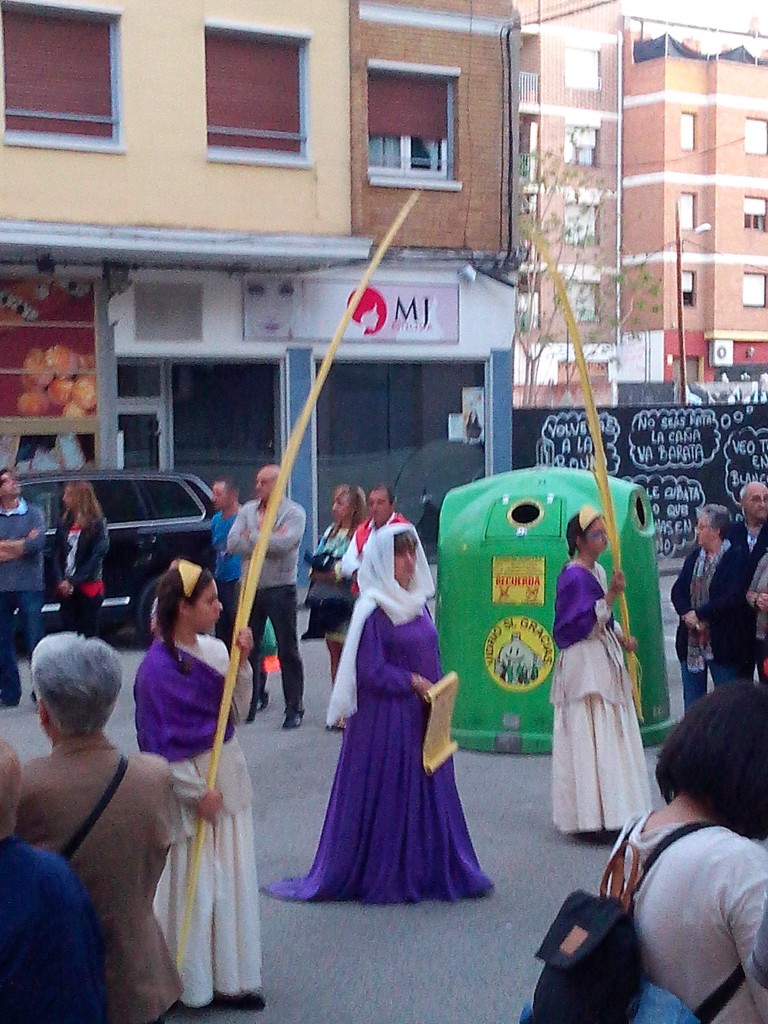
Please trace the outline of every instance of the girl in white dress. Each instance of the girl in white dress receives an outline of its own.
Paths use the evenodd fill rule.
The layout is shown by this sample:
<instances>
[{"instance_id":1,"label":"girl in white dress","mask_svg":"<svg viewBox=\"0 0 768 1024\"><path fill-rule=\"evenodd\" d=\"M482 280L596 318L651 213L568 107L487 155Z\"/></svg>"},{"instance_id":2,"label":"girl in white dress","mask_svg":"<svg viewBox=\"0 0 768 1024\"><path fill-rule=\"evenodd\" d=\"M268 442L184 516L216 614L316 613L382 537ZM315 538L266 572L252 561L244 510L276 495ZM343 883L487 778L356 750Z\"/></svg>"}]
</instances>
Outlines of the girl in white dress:
<instances>
[{"instance_id":1,"label":"girl in white dress","mask_svg":"<svg viewBox=\"0 0 768 1024\"><path fill-rule=\"evenodd\" d=\"M207 789L206 780L229 655L223 642L209 635L221 611L213 576L199 566L181 559L166 572L158 585L157 628L159 634L138 669L135 687L137 737L140 749L164 756L171 764L179 813L174 838L156 896L155 909L171 951L176 951L185 908L187 881L198 817L208 821L194 911L181 974L183 986L182 1003L195 1008L218 1002L254 1010L262 1010L259 903L252 810L252 789L245 759L233 728L249 708L253 674L248 658L254 643L249 628L238 635L241 657L230 720L225 736L215 790Z\"/></svg>"}]
</instances>

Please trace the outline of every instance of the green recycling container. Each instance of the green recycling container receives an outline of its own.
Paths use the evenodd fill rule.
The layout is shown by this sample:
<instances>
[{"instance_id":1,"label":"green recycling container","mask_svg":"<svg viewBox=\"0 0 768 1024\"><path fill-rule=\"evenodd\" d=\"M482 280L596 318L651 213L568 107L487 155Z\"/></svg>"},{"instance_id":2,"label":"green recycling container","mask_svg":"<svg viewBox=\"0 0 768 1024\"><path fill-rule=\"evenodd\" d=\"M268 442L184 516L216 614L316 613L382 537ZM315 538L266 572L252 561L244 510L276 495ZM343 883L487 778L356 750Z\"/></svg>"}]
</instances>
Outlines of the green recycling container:
<instances>
[{"instance_id":1,"label":"green recycling container","mask_svg":"<svg viewBox=\"0 0 768 1024\"><path fill-rule=\"evenodd\" d=\"M550 751L554 713L548 699L557 653L552 635L557 576L568 559L565 537L567 522L584 503L602 508L595 479L590 472L543 467L513 471L457 488L447 493L439 516L437 618L444 671L457 671L460 681L453 719L453 735L462 748L512 753L541 753ZM646 491L636 483L610 478L610 485L620 539L631 630L638 640L643 718L641 729L645 745L659 744L671 727L653 517ZM610 578L613 562L607 550L600 560Z\"/></svg>"}]
</instances>

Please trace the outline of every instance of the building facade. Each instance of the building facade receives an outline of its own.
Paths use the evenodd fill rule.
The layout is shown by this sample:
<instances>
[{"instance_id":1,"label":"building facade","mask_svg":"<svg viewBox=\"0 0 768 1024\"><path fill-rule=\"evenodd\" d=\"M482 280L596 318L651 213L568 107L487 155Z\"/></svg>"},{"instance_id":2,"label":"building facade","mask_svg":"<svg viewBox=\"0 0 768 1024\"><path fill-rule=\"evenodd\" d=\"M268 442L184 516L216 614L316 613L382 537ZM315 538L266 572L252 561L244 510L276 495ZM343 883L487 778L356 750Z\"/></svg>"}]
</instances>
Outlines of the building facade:
<instances>
[{"instance_id":1,"label":"building facade","mask_svg":"<svg viewBox=\"0 0 768 1024\"><path fill-rule=\"evenodd\" d=\"M5 453L24 469L74 468L91 459L104 466L151 467L233 475L247 486L258 463L279 460L324 354L370 254L411 188L424 189L416 211L355 315L297 461L291 495L309 510L308 539L328 517L333 483L395 481L412 518L433 515L446 488L509 463L508 393L514 290L473 270L473 256L504 252L497 189L483 186L486 153L484 92L495 91L500 72L499 35L507 24L500 9L472 19L457 2L427 16L418 6L305 2L252 4L244 0L171 0L163 5L4 0L1 5L4 128L0 151L0 318L13 341L0 368L0 434ZM401 110L417 109L423 120L394 126L383 121L395 93ZM481 434L466 435L471 412L480 413ZM501 98L490 106L497 125L502 120ZM414 86L421 90L416 105L405 94ZM496 62L478 60L493 49Z\"/></svg>"},{"instance_id":2,"label":"building facade","mask_svg":"<svg viewBox=\"0 0 768 1024\"><path fill-rule=\"evenodd\" d=\"M547 16L547 7L531 0L520 3L522 35L520 107L520 165L523 220L542 233L563 278L579 327L598 401L610 403L615 398L616 367L620 317L617 313L619 230L617 211L620 193L621 32L619 4L593 5L575 13ZM555 296L551 278L534 244L521 268L515 355L515 402L528 405L578 404L579 384L565 322Z\"/></svg>"},{"instance_id":3,"label":"building facade","mask_svg":"<svg viewBox=\"0 0 768 1024\"><path fill-rule=\"evenodd\" d=\"M747 399L761 389L760 376L768 371L768 320L766 313L768 166L768 39L754 22L749 32L721 32L628 19L625 35L624 90L623 255L625 265L645 264L658 279L660 300L642 335L624 340L621 373L622 380L677 381L681 357L686 360L690 399ZM680 225L680 261L677 265L676 214Z\"/></svg>"}]
</instances>

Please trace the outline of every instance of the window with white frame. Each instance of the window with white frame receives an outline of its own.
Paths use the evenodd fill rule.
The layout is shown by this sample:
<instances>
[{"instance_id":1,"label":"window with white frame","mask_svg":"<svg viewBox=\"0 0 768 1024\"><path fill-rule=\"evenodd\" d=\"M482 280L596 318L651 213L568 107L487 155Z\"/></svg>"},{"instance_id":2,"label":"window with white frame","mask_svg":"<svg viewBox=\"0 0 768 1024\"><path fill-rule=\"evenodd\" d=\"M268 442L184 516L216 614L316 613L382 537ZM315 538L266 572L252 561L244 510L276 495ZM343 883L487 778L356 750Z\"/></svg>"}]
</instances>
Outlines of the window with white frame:
<instances>
[{"instance_id":1,"label":"window with white frame","mask_svg":"<svg viewBox=\"0 0 768 1024\"><path fill-rule=\"evenodd\" d=\"M745 197L743 209L744 215L744 225L745 229L752 229L762 231L766 231L766 199L757 197Z\"/></svg>"},{"instance_id":2,"label":"window with white frame","mask_svg":"<svg viewBox=\"0 0 768 1024\"><path fill-rule=\"evenodd\" d=\"M586 49L566 47L564 56L565 84L566 88L593 91L600 91L601 83L599 72L599 51L591 49Z\"/></svg>"},{"instance_id":3,"label":"window with white frame","mask_svg":"<svg viewBox=\"0 0 768 1024\"><path fill-rule=\"evenodd\" d=\"M368 76L368 170L382 176L427 179L448 179L453 177L452 129L453 115L453 78L370 68Z\"/></svg>"},{"instance_id":4,"label":"window with white frame","mask_svg":"<svg viewBox=\"0 0 768 1024\"><path fill-rule=\"evenodd\" d=\"M564 157L564 163L588 167L596 166L597 162L596 158L597 138L598 133L596 128L567 125L565 134Z\"/></svg>"},{"instance_id":5,"label":"window with white frame","mask_svg":"<svg viewBox=\"0 0 768 1024\"><path fill-rule=\"evenodd\" d=\"M518 293L517 304L517 326L519 331L524 332L538 330L540 325L539 316L539 296L537 292L533 292L522 290Z\"/></svg>"},{"instance_id":6,"label":"window with white frame","mask_svg":"<svg viewBox=\"0 0 768 1024\"><path fill-rule=\"evenodd\" d=\"M119 141L120 128L117 101L118 22L116 18L86 11L2 4L2 17L5 102L5 141L11 143L98 148L110 147Z\"/></svg>"},{"instance_id":7,"label":"window with white frame","mask_svg":"<svg viewBox=\"0 0 768 1024\"><path fill-rule=\"evenodd\" d=\"M589 282L572 282L567 287L568 300L573 310L576 320L581 323L594 322L598 321L598 284Z\"/></svg>"},{"instance_id":8,"label":"window with white frame","mask_svg":"<svg viewBox=\"0 0 768 1024\"><path fill-rule=\"evenodd\" d=\"M306 158L307 138L305 108L306 56L307 40L302 38L264 35L247 32L205 27L207 134L209 156L226 159L234 157L236 151L252 160L275 158L289 161Z\"/></svg>"},{"instance_id":9,"label":"window with white frame","mask_svg":"<svg viewBox=\"0 0 768 1024\"><path fill-rule=\"evenodd\" d=\"M564 213L564 239L567 244L577 246L593 245L597 243L597 209L594 205L590 205L573 202L565 204Z\"/></svg>"},{"instance_id":10,"label":"window with white frame","mask_svg":"<svg viewBox=\"0 0 768 1024\"><path fill-rule=\"evenodd\" d=\"M681 276L681 290L683 305L690 307L695 306L695 272L682 271Z\"/></svg>"},{"instance_id":11,"label":"window with white frame","mask_svg":"<svg viewBox=\"0 0 768 1024\"><path fill-rule=\"evenodd\" d=\"M680 146L683 151L693 151L695 148L696 124L696 114L688 112L682 112L680 122Z\"/></svg>"},{"instance_id":12,"label":"window with white frame","mask_svg":"<svg viewBox=\"0 0 768 1024\"><path fill-rule=\"evenodd\" d=\"M745 121L745 132L744 136L745 152L749 154L764 155L768 155L768 122L761 120L747 118Z\"/></svg>"},{"instance_id":13,"label":"window with white frame","mask_svg":"<svg viewBox=\"0 0 768 1024\"><path fill-rule=\"evenodd\" d=\"M679 221L681 230L693 230L695 223L695 194L682 193L679 198L678 206L679 210Z\"/></svg>"},{"instance_id":14,"label":"window with white frame","mask_svg":"<svg viewBox=\"0 0 768 1024\"><path fill-rule=\"evenodd\" d=\"M766 275L759 273L744 273L743 278L743 305L746 307L758 307L763 308L766 304Z\"/></svg>"}]
</instances>

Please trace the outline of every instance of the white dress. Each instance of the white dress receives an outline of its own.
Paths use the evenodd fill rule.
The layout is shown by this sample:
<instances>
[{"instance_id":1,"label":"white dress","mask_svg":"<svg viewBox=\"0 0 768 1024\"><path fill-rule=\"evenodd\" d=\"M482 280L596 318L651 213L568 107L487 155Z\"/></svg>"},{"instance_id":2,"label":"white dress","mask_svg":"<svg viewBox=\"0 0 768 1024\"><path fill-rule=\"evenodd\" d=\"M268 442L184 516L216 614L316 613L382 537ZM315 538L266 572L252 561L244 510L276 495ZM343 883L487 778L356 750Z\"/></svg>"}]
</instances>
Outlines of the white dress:
<instances>
[{"instance_id":1,"label":"white dress","mask_svg":"<svg viewBox=\"0 0 768 1024\"><path fill-rule=\"evenodd\" d=\"M588 637L561 651L557 661L550 699L554 706L552 757L552 795L554 824L561 832L570 833L620 829L630 817L643 814L652 808L647 770L639 727L632 699L631 681L625 668L622 649L610 621L612 613L602 598L595 604L596 624ZM605 593L608 587L603 567L596 563L593 572Z\"/></svg>"},{"instance_id":2,"label":"white dress","mask_svg":"<svg viewBox=\"0 0 768 1024\"><path fill-rule=\"evenodd\" d=\"M259 902L252 809L252 789L245 758L235 735L223 746L216 787L222 792L224 805L214 825L206 827L196 899L181 974L183 989L181 1001L190 1008L209 1005L215 993L234 996L261 989L261 951ZM197 820L195 805L205 791L210 752L172 764L173 784L179 803L179 813L166 865L156 891L155 910L170 949L176 951L183 920L187 886L187 870L192 858ZM200 635L196 648L180 647L225 675L230 657L224 643L212 637ZM253 672L247 659L243 659L237 680L233 704L234 721L239 721L243 710L249 706Z\"/></svg>"}]
</instances>

